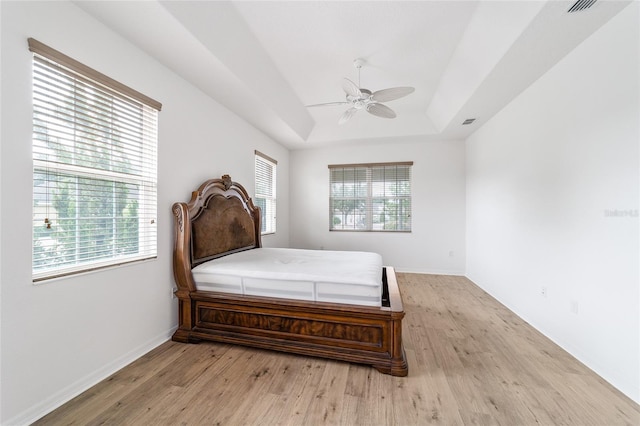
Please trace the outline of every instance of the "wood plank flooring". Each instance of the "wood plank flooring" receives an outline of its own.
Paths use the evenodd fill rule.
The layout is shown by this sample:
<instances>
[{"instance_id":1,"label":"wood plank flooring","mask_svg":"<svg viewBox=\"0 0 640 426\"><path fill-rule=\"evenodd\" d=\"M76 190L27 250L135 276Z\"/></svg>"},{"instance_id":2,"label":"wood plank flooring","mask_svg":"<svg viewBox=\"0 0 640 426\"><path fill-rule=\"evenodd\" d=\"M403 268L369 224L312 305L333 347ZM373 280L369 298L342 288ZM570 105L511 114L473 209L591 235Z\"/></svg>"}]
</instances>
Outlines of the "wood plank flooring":
<instances>
[{"instance_id":1,"label":"wood plank flooring","mask_svg":"<svg viewBox=\"0 0 640 426\"><path fill-rule=\"evenodd\" d=\"M406 312L403 335L409 366L409 377L400 378L383 375L370 367L222 344L204 343L193 345L167 342L38 421L37 425L461 425L640 425L640 407L615 389L464 277L409 274L398 274Z\"/></svg>"}]
</instances>

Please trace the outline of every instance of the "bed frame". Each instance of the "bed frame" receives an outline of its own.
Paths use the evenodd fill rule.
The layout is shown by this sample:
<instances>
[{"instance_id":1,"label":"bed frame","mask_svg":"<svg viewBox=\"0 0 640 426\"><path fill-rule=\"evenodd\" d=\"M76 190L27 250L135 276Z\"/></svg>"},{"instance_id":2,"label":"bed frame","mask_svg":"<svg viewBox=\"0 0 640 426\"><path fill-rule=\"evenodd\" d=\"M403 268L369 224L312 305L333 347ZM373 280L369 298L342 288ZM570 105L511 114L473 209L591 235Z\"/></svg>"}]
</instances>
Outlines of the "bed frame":
<instances>
[{"instance_id":1,"label":"bed frame","mask_svg":"<svg viewBox=\"0 0 640 426\"><path fill-rule=\"evenodd\" d=\"M261 247L261 216L259 208L254 205L243 186L232 181L228 174L219 179L209 179L193 192L189 203L178 202L173 205L175 224L175 243L173 257L174 278L178 288L175 293L179 301L179 326L171 339L180 342L196 343L203 340L236 344L370 365L383 373L399 376L407 376L408 368L402 342L402 319L404 315L401 297L393 268L386 266L382 272L385 288L382 307L374 307L249 296L197 290L191 271L193 267L209 260L237 252Z\"/></svg>"}]
</instances>

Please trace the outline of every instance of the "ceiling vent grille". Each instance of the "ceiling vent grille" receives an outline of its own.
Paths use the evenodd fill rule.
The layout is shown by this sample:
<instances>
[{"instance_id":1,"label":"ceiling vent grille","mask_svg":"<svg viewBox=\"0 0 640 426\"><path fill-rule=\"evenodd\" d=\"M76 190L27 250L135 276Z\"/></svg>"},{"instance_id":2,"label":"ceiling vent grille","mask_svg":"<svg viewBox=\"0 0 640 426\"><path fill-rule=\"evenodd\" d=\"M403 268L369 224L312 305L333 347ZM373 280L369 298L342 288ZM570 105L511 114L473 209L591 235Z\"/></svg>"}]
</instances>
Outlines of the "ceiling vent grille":
<instances>
[{"instance_id":1,"label":"ceiling vent grille","mask_svg":"<svg viewBox=\"0 0 640 426\"><path fill-rule=\"evenodd\" d=\"M578 12L589 8L598 0L577 0L571 7L568 11L568 13Z\"/></svg>"},{"instance_id":2,"label":"ceiling vent grille","mask_svg":"<svg viewBox=\"0 0 640 426\"><path fill-rule=\"evenodd\" d=\"M468 125L474 122L475 120L475 118L468 118L470 119L465 119L463 123L462 124L464 125Z\"/></svg>"}]
</instances>

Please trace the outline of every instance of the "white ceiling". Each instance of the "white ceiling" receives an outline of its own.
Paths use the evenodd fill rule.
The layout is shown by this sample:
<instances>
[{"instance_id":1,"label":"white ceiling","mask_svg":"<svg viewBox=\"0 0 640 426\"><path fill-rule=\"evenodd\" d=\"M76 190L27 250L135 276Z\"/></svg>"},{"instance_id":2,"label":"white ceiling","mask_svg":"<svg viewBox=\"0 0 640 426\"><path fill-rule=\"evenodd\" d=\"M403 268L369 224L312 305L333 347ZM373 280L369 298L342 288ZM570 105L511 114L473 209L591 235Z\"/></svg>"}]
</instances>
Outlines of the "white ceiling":
<instances>
[{"instance_id":1,"label":"white ceiling","mask_svg":"<svg viewBox=\"0 0 640 426\"><path fill-rule=\"evenodd\" d=\"M77 5L122 35L259 129L290 149L302 149L326 144L419 137L423 140L464 138L475 130L630 2L599 0L590 9L575 13L566 13L575 1L300 1L153 1L76 1ZM352 63L356 57L366 60L361 72L361 86L374 91L386 87L411 86L417 88L413 94L386 104L397 112L396 119L379 118L361 111L347 123L338 126L337 120L347 106L331 106L308 108L304 105L345 100L340 81L345 77L357 82L358 74ZM472 125L462 126L465 118L477 118Z\"/></svg>"}]
</instances>

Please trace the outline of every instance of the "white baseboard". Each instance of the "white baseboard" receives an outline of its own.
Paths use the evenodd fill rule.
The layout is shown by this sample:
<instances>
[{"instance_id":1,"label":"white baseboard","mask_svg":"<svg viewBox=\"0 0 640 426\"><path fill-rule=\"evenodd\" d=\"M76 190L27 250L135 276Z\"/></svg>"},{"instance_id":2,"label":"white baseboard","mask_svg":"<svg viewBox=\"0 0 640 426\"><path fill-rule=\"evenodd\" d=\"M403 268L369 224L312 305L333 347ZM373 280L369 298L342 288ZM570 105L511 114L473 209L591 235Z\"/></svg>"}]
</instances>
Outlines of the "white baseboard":
<instances>
[{"instance_id":1,"label":"white baseboard","mask_svg":"<svg viewBox=\"0 0 640 426\"><path fill-rule=\"evenodd\" d=\"M164 332L118 358L92 373L78 380L62 389L36 405L33 406L3 423L4 426L23 425L27 425L32 423L64 404L111 375L155 348L169 340L177 326L166 332Z\"/></svg>"},{"instance_id":2,"label":"white baseboard","mask_svg":"<svg viewBox=\"0 0 640 426\"><path fill-rule=\"evenodd\" d=\"M430 275L442 275L461 276L465 276L465 272L457 270L442 270L424 269L426 270L409 268L407 269L394 267L396 272L407 273L425 274Z\"/></svg>"}]
</instances>

